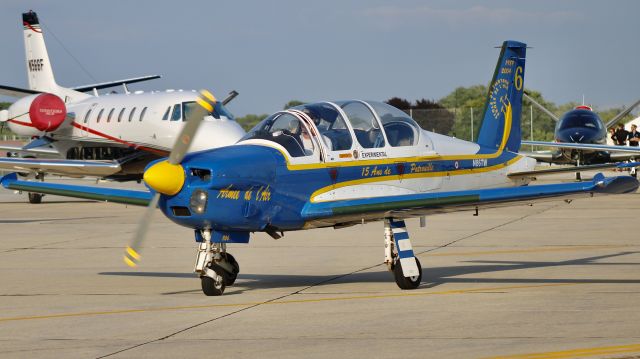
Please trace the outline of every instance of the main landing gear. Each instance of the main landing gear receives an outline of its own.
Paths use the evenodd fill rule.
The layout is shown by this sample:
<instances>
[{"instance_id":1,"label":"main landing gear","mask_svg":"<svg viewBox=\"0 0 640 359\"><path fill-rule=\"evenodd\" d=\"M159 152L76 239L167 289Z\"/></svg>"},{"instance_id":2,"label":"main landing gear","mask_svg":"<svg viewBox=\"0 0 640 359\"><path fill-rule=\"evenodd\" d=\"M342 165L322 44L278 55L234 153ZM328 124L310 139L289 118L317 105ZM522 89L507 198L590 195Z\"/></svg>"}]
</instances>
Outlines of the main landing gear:
<instances>
[{"instance_id":1,"label":"main landing gear","mask_svg":"<svg viewBox=\"0 0 640 359\"><path fill-rule=\"evenodd\" d=\"M44 198L44 194L38 193L28 192L28 197L29 203L34 204L40 204L42 201L43 196ZM44 173L40 173L35 176L36 180L40 180L42 183L44 180Z\"/></svg>"},{"instance_id":2,"label":"main landing gear","mask_svg":"<svg viewBox=\"0 0 640 359\"><path fill-rule=\"evenodd\" d=\"M211 243L211 232L203 229L202 233L203 241L199 243L194 272L200 276L203 293L208 296L219 296L223 294L226 287L234 284L240 269L238 263L232 255L226 252L226 244L222 243Z\"/></svg>"},{"instance_id":3,"label":"main landing gear","mask_svg":"<svg viewBox=\"0 0 640 359\"><path fill-rule=\"evenodd\" d=\"M384 222L385 242L385 263L390 271L393 272L394 278L398 287L404 290L411 289L416 289L420 284L422 277L422 268L418 258L414 255L404 220L395 220L391 218L387 218Z\"/></svg>"}]
</instances>

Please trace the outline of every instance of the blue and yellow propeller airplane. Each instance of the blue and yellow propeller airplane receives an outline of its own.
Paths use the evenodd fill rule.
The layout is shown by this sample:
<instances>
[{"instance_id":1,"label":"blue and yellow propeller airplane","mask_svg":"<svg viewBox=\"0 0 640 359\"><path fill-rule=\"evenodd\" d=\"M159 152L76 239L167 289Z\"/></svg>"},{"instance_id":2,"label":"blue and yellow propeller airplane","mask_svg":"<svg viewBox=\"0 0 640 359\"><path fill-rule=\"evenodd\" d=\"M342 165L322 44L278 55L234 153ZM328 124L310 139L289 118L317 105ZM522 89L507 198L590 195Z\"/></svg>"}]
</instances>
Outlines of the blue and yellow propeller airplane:
<instances>
[{"instance_id":1,"label":"blue and yellow propeller airplane","mask_svg":"<svg viewBox=\"0 0 640 359\"><path fill-rule=\"evenodd\" d=\"M357 100L313 103L278 112L263 120L235 145L186 154L199 123L193 119L186 124L169 157L149 164L144 174L144 180L150 191L100 188L18 180L15 174L6 175L0 182L8 189L45 193L148 206L132 244L126 249L124 261L134 267L140 260L140 251L156 206L171 220L194 230L198 249L195 271L200 278L203 292L207 295L219 295L238 278L239 264L225 249L228 243L248 243L252 232L265 232L277 239L288 231L327 227L337 228L373 221L384 221L384 261L401 289L418 288L422 275L422 268L412 249L404 219L432 214L507 205L554 197L592 196L596 193L625 193L637 190L638 181L630 176L605 177L600 173L588 182L528 185L539 172L534 169L536 161L518 154L521 141L520 123L525 64L526 44L507 40L503 45L487 97L483 120L477 144L423 130L402 111L383 103ZM217 101L211 93L203 90L198 100L203 112L210 111Z\"/></svg>"}]
</instances>

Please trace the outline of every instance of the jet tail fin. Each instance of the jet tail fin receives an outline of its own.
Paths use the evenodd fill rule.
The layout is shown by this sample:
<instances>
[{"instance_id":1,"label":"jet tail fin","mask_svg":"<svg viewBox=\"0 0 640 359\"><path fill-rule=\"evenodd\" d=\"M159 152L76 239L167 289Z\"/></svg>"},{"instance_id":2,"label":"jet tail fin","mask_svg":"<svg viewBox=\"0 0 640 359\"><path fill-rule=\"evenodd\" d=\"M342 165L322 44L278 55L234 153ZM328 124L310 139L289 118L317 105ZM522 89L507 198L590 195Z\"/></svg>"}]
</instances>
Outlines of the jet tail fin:
<instances>
[{"instance_id":1,"label":"jet tail fin","mask_svg":"<svg viewBox=\"0 0 640 359\"><path fill-rule=\"evenodd\" d=\"M485 105L483 118L478 137L477 143L486 151L506 151L516 152L520 149L521 141L521 121L522 99L524 87L524 75L526 52L526 44L515 41L504 41L492 81L489 87Z\"/></svg>"},{"instance_id":2,"label":"jet tail fin","mask_svg":"<svg viewBox=\"0 0 640 359\"><path fill-rule=\"evenodd\" d=\"M34 91L57 93L59 88L55 81L51 64L49 58L44 39L42 30L36 13L31 11L22 14L24 30L24 37L26 60L29 88Z\"/></svg>"}]
</instances>

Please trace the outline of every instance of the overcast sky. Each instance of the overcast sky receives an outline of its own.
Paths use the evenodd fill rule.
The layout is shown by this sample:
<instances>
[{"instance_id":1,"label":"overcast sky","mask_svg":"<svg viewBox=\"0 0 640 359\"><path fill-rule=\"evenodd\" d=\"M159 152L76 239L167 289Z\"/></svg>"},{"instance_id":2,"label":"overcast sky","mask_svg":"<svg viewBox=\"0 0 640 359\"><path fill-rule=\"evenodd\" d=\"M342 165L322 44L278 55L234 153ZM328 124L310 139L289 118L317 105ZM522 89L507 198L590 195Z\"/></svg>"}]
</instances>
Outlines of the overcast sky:
<instances>
[{"instance_id":1,"label":"overcast sky","mask_svg":"<svg viewBox=\"0 0 640 359\"><path fill-rule=\"evenodd\" d=\"M291 99L310 101L352 98L383 100L396 95L412 100L422 98L440 99L458 86L485 84L490 80L498 54L497 46L507 39L523 41L533 48L528 50L525 86L542 92L546 98L557 103L581 100L584 93L587 102L602 108L630 104L640 97L640 1L634 1L413 1L223 1L68 1L2 0L0 7L0 84L23 87L27 85L22 32L21 13L33 8L40 18L57 82L62 85L74 86L151 74L161 74L164 78L130 87L143 90L209 88L220 98L235 88L241 94L229 107L237 115L275 112ZM87 69L88 75L67 52L65 48Z\"/></svg>"}]
</instances>

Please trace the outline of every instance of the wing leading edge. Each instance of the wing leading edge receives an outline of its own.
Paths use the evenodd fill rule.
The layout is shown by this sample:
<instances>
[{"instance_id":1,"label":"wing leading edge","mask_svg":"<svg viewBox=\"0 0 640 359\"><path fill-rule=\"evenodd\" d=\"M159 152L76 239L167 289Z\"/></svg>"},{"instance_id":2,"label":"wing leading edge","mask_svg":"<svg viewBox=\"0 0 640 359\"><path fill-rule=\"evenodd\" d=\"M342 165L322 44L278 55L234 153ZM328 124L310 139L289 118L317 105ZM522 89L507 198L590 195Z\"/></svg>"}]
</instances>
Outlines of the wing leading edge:
<instances>
[{"instance_id":1,"label":"wing leading edge","mask_svg":"<svg viewBox=\"0 0 640 359\"><path fill-rule=\"evenodd\" d=\"M597 144L569 143L544 142L542 141L522 141L522 145L529 145L546 147L559 148L586 150L617 152L636 153L640 154L640 147L624 146L601 145Z\"/></svg>"},{"instance_id":2,"label":"wing leading edge","mask_svg":"<svg viewBox=\"0 0 640 359\"><path fill-rule=\"evenodd\" d=\"M0 178L0 184L7 189L40 193L93 200L118 203L141 206L147 206L152 198L153 194L147 191L129 190L124 189L104 188L92 186L68 185L64 184L18 180L16 173L13 173Z\"/></svg>"},{"instance_id":3,"label":"wing leading edge","mask_svg":"<svg viewBox=\"0 0 640 359\"><path fill-rule=\"evenodd\" d=\"M639 182L634 178L629 176L607 177L599 173L589 182L580 182L514 187L445 192L348 200L314 203L307 203L302 213L307 222L307 227L315 227L357 222L364 220L376 220L388 217L401 218L408 218L427 214L440 213L464 210L472 210L479 207L496 207L518 202L527 202L550 198L562 199L579 197L583 195L592 195L597 193L608 194L618 194L632 192L638 188Z\"/></svg>"}]
</instances>

